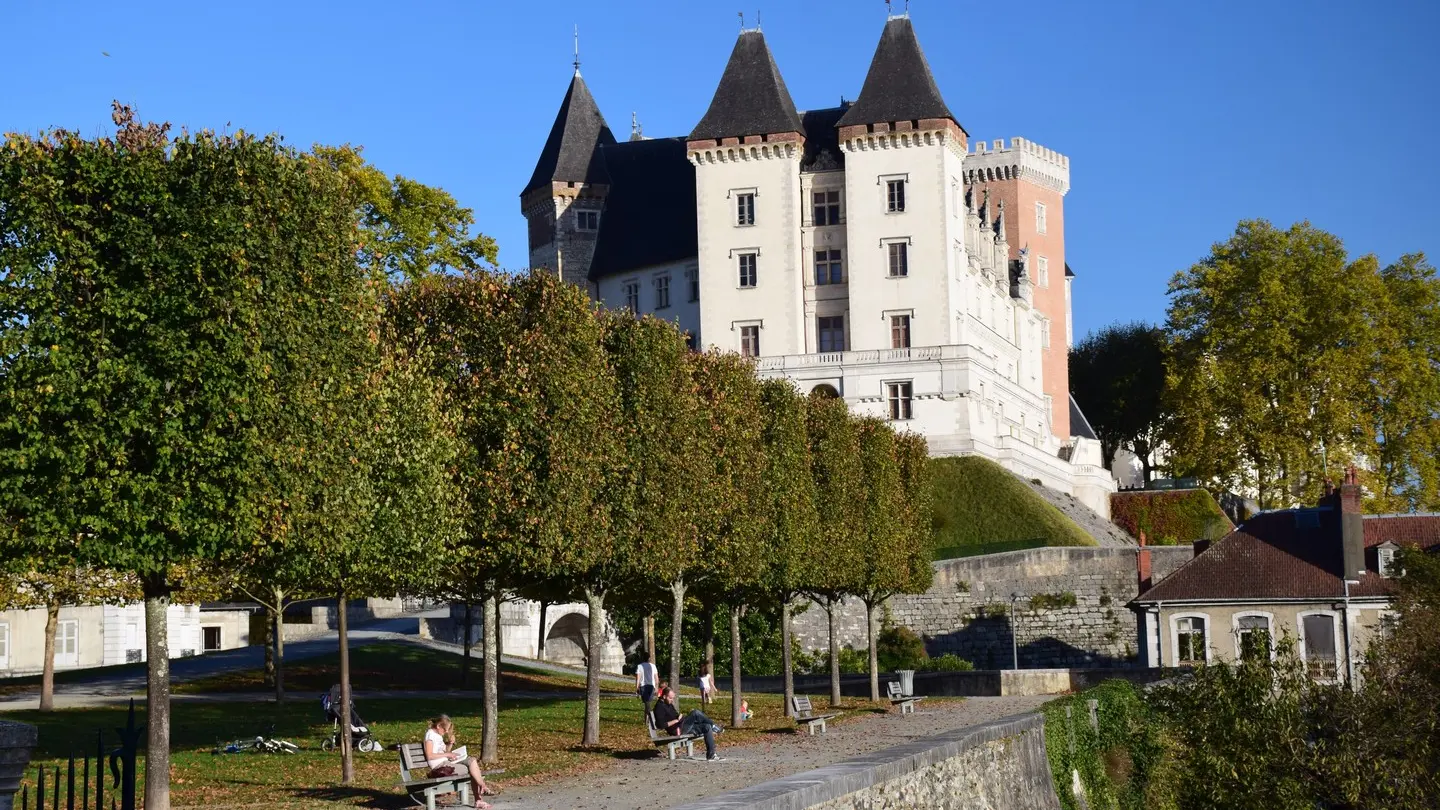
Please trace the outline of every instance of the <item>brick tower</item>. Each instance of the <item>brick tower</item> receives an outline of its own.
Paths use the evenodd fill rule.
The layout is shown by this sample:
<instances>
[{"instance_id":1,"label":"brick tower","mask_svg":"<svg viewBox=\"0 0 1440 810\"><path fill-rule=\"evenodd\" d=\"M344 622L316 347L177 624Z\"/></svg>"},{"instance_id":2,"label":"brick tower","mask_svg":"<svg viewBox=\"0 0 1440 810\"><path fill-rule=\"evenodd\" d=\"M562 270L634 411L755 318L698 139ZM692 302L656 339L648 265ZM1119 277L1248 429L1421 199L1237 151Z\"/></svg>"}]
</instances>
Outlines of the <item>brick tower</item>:
<instances>
[{"instance_id":1,"label":"brick tower","mask_svg":"<svg viewBox=\"0 0 1440 810\"><path fill-rule=\"evenodd\" d=\"M1023 270L1032 283L1034 308L1047 319L1042 334L1042 388L1049 399L1052 432L1063 441L1071 436L1068 376L1068 345L1071 334L1069 284L1064 251L1063 199L1069 188L1069 158L1017 136L1007 148L1002 139L987 147L986 141L977 141L964 162L965 181L978 196L989 190L990 199L1003 202L1005 235L1013 261L1023 261Z\"/></svg>"}]
</instances>

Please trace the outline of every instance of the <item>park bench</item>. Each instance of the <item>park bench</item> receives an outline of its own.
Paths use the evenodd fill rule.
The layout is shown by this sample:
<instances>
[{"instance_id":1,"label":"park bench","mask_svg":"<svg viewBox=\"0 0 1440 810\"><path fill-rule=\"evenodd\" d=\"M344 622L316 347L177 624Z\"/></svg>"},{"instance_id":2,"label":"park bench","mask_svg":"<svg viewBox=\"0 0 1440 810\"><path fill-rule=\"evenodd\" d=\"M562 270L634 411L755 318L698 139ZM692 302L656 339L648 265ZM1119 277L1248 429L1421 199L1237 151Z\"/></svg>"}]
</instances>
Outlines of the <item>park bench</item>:
<instances>
[{"instance_id":1,"label":"park bench","mask_svg":"<svg viewBox=\"0 0 1440 810\"><path fill-rule=\"evenodd\" d=\"M896 681L890 681L887 686L889 698L892 705L899 705L902 714L911 713L915 713L915 704L919 701L924 700L925 696L903 695L900 683Z\"/></svg>"},{"instance_id":2,"label":"park bench","mask_svg":"<svg viewBox=\"0 0 1440 810\"><path fill-rule=\"evenodd\" d=\"M688 757L694 758L694 742L702 736L694 734L670 735L664 735L656 728L652 714L648 710L644 712L647 726L647 731L652 742L657 747L666 747L669 759L676 760L676 751L682 745L686 748Z\"/></svg>"},{"instance_id":3,"label":"park bench","mask_svg":"<svg viewBox=\"0 0 1440 810\"><path fill-rule=\"evenodd\" d=\"M429 768L423 745L419 743L404 743L399 745L401 786L415 803L431 810L436 809L436 796L448 793L459 793L461 806L472 806L470 774L457 768L457 773L451 776L411 779L411 771L428 772ZM485 770L484 775L503 773L505 769Z\"/></svg>"},{"instance_id":4,"label":"park bench","mask_svg":"<svg viewBox=\"0 0 1440 810\"><path fill-rule=\"evenodd\" d=\"M838 716L838 713L822 714L815 714L809 697L797 696L792 697L792 704L795 712L797 725L805 725L810 735L815 735L817 726L819 731L824 734L827 730L826 721Z\"/></svg>"}]
</instances>

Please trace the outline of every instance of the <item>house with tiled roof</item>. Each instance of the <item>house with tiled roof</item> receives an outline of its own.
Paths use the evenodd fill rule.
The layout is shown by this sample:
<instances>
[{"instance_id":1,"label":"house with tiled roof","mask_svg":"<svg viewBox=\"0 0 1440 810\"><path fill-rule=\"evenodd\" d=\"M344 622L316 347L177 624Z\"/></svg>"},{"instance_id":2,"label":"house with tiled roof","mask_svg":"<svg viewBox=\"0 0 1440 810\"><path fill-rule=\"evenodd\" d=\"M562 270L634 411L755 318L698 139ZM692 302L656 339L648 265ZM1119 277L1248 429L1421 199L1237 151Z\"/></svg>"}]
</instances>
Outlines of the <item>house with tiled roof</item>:
<instances>
[{"instance_id":1,"label":"house with tiled roof","mask_svg":"<svg viewBox=\"0 0 1440 810\"><path fill-rule=\"evenodd\" d=\"M934 456L982 455L1021 476L1069 494L1106 516L1115 484L1100 460L1099 442L1068 394L1072 278L1065 256L1063 200L1070 187L1069 158L1024 138L974 142L943 94L908 13L887 18L858 94L836 106L803 107L792 97L766 36L758 27L741 30L704 114L687 135L653 139L633 123L629 140L615 138L577 65L520 203L529 228L530 267L547 269L584 288L602 305L674 321L695 348L716 348L753 357L760 375L790 379L800 391L841 398L856 412L879 416L926 437Z\"/></svg>"},{"instance_id":2,"label":"house with tiled roof","mask_svg":"<svg viewBox=\"0 0 1440 810\"><path fill-rule=\"evenodd\" d=\"M1322 680L1353 680L1367 645L1385 628L1395 591L1395 552L1403 546L1440 551L1440 514L1368 515L1361 513L1361 488L1351 469L1342 484L1313 507L1258 513L1218 541L1196 543L1196 557L1145 590L1129 604L1136 613L1142 659L1149 667L1191 666L1218 660L1232 661L1252 655L1274 655L1278 638L1291 637L1310 674ZM1144 578L1146 550L1141 548L1140 572Z\"/></svg>"}]
</instances>

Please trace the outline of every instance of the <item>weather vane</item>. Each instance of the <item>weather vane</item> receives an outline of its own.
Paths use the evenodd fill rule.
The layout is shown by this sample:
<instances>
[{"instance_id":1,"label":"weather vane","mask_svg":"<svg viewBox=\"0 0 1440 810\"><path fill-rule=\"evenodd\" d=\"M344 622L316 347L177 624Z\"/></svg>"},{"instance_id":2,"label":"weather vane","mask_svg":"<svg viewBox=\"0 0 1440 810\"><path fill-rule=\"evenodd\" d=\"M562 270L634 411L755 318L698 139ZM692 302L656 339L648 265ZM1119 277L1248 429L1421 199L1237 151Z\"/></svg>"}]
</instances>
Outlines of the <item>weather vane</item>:
<instances>
[{"instance_id":1,"label":"weather vane","mask_svg":"<svg viewBox=\"0 0 1440 810\"><path fill-rule=\"evenodd\" d=\"M740 29L743 33L745 30L745 25L744 20L743 11L737 13L740 23Z\"/></svg>"},{"instance_id":2,"label":"weather vane","mask_svg":"<svg viewBox=\"0 0 1440 810\"><path fill-rule=\"evenodd\" d=\"M578 24L576 24L574 28L574 61L573 63L576 75L578 75L580 70L579 45L578 38Z\"/></svg>"}]
</instances>

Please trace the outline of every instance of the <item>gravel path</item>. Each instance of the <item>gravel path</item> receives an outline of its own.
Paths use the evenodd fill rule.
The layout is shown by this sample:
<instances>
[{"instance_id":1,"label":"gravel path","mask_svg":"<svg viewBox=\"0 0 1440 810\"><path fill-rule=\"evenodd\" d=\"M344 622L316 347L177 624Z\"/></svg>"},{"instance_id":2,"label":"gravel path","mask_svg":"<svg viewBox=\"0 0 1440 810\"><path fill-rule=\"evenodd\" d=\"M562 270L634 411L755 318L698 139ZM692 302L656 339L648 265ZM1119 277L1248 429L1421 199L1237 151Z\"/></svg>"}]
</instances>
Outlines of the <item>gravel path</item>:
<instances>
[{"instance_id":1,"label":"gravel path","mask_svg":"<svg viewBox=\"0 0 1440 810\"><path fill-rule=\"evenodd\" d=\"M774 741L735 747L726 746L724 734L717 740L722 762L678 759L672 763L662 755L648 759L618 761L608 770L550 781L534 786L507 788L502 795L491 800L497 810L547 808L582 810L620 810L668 807L826 765L915 739L1035 710L1052 697L981 697L923 704L923 709L912 715L888 714L831 726L827 734L818 736L777 734ZM697 745L697 757L703 757L703 745Z\"/></svg>"}]
</instances>

